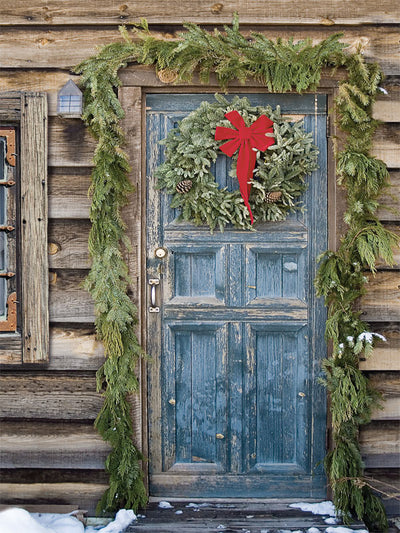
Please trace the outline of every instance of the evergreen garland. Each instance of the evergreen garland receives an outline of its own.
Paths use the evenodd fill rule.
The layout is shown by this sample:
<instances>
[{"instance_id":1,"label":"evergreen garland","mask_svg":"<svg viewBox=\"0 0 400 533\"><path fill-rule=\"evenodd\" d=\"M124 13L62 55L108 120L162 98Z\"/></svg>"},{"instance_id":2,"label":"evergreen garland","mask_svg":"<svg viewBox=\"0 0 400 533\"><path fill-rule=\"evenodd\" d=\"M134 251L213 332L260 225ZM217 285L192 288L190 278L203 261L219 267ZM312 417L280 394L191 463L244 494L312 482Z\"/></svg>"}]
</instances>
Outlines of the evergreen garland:
<instances>
[{"instance_id":1,"label":"evergreen garland","mask_svg":"<svg viewBox=\"0 0 400 533\"><path fill-rule=\"evenodd\" d=\"M85 61L77 67L85 93L85 120L98 142L92 179L93 202L91 212L92 227L89 244L93 264L86 285L95 299L97 331L105 346L106 362L98 373L98 390L104 390L105 402L96 422L101 435L114 446L106 465L110 478L110 487L98 506L104 510L114 510L121 506L136 508L147 501L139 465L141 455L132 443L132 427L126 395L139 387L133 371L142 351L133 332L137 312L126 292L129 281L120 243L126 242L120 211L131 189L127 176L129 166L123 148L124 136L118 124L123 114L115 90L120 84L117 71L129 62L154 65L157 71L165 69L175 73L177 81L190 81L197 71L203 83L207 83L212 72L223 89L234 78L244 82L249 78L260 81L272 92L313 90L317 88L323 67L345 67L349 76L340 84L336 107L339 127L346 135L344 149L336 154L339 179L348 192L348 208L344 217L349 228L336 252L328 251L322 255L316 282L317 295L325 297L328 313L325 337L333 343L333 355L324 361L325 383L330 392L335 448L326 458L325 467L333 492L334 504L347 523L355 515L375 530L386 529L387 522L383 505L363 480L363 468L358 441L358 425L370 422L372 408L379 405L379 396L359 369L359 357L372 354L373 335L361 319L355 304L365 290L364 269L375 271L377 257L392 265L392 247L397 241L396 236L385 228L376 217L380 194L388 184L388 173L384 163L370 156L370 149L377 122L372 119L371 108L383 77L379 67L365 62L360 52L348 56L342 49L346 46L339 42L340 35L334 35L316 45L309 40L295 42L279 40L274 41L254 32L249 40L240 33L238 20L235 16L232 26L210 33L193 24L187 24L177 40L163 40L152 36L145 20L135 27L132 40L126 29L122 28L123 42L104 46L96 56Z\"/></svg>"},{"instance_id":2,"label":"evergreen garland","mask_svg":"<svg viewBox=\"0 0 400 533\"><path fill-rule=\"evenodd\" d=\"M248 211L238 190L229 192L226 187L220 189L211 171L211 164L217 160L218 150L221 142L214 139L215 130L219 126L231 127L230 123L225 117L225 113L236 109L249 127L262 113L273 121L275 144L269 147L267 151L259 154L253 179L250 200L255 222L284 220L289 212L300 208L297 200L306 189L305 176L317 168L318 149L313 145L312 134L305 132L302 121L291 123L281 115L279 106L274 110L270 107L252 107L247 98L235 97L231 103L221 95L215 94L216 102L212 103L204 102L171 130L162 142L166 147L165 162L159 166L155 173L158 178L158 186L172 195L171 208L181 208L180 219L188 220L197 225L208 224L211 230L218 226L221 232L228 223L240 229L252 229ZM178 182L189 178L193 185L187 193L183 194L176 190ZM281 197L277 203L266 203L266 192L280 191ZM230 176L237 183L236 168L238 154L234 154Z\"/></svg>"}]
</instances>

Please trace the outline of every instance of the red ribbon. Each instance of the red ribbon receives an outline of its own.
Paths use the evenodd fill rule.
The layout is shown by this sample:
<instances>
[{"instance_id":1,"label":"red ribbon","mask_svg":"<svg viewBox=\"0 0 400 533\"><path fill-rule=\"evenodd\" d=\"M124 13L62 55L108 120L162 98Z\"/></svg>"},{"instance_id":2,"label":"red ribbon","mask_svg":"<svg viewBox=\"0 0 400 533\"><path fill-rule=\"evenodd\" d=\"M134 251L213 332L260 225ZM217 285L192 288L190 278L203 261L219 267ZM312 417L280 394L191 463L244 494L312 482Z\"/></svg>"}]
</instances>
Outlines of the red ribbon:
<instances>
[{"instance_id":1,"label":"red ribbon","mask_svg":"<svg viewBox=\"0 0 400 533\"><path fill-rule=\"evenodd\" d=\"M238 148L239 150L237 165L237 175L239 183L241 195L250 214L251 224L253 224L253 217L249 203L249 196L251 188L251 183L256 162L256 151L264 151L275 142L273 136L266 136L267 133L273 133L273 123L266 115L261 115L250 127L246 127L244 120L238 111L234 110L225 114L225 116L237 130L226 127L216 127L215 140L222 140L231 139L220 147L223 152L231 158Z\"/></svg>"}]
</instances>

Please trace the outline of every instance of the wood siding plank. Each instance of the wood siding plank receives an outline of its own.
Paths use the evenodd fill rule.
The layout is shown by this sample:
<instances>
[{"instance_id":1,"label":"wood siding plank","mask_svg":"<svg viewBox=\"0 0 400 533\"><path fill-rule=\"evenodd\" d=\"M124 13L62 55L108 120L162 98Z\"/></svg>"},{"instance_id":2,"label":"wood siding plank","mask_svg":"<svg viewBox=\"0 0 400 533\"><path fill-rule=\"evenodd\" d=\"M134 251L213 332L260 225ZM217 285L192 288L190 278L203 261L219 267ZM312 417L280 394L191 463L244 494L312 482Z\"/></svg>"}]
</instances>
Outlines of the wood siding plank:
<instances>
[{"instance_id":1,"label":"wood siding plank","mask_svg":"<svg viewBox=\"0 0 400 533\"><path fill-rule=\"evenodd\" d=\"M39 0L34 0L27 5L24 0L18 0L2 9L1 25L89 25L98 24L118 25L122 23L138 22L144 16L151 24L176 24L189 20L201 24L217 24L230 23L235 12L239 13L241 23L256 25L273 23L278 24L307 24L320 25L328 27L335 24L370 24L374 23L393 24L400 22L400 15L395 9L392 0L383 0L378 4L370 1L349 3L344 0L331 0L328 5L303 1L294 3L289 0L283 0L277 4L272 3L266 11L264 4L256 2L252 3L236 0L227 0L222 4L213 4L206 0L199 0L195 3L189 0L171 1L166 9L163 0L156 0L150 3L144 3L139 0L132 0L123 4L101 0L89 0L83 7L79 0L71 0L67 4L51 1L44 4Z\"/></svg>"},{"instance_id":2,"label":"wood siding plank","mask_svg":"<svg viewBox=\"0 0 400 533\"><path fill-rule=\"evenodd\" d=\"M117 28L90 28L86 27L78 28L51 28L47 27L37 28L3 28L0 37L0 67L6 69L31 69L35 68L46 69L53 68L70 70L76 65L96 53L96 47L109 43L122 41ZM379 62L385 73L395 75L400 73L400 59L398 55L398 35L396 30L389 26L385 27L373 26L366 28L361 27L345 29L334 26L316 27L275 27L267 22L267 26L259 29L268 37L272 39L292 37L296 40L311 38L316 43L335 33L343 30L344 35L342 41L354 48L359 41L365 46L364 55L369 62ZM70 73L53 73L51 84L53 90L62 86L61 78ZM17 81L5 80L4 77L0 83L9 88L15 87ZM22 83L32 86L35 76L32 81L26 80L19 74L20 90ZM168 38L173 38L175 34L159 32L161 37ZM91 21L88 13L82 18L86 25ZM242 25L242 32L246 35L250 35L250 30ZM54 102L55 93L52 93L51 102ZM218 24L219 20L214 20L213 24ZM48 90L43 86L39 90ZM38 80L39 85L44 83ZM254 30L254 20L252 25Z\"/></svg>"},{"instance_id":3,"label":"wood siding plank","mask_svg":"<svg viewBox=\"0 0 400 533\"><path fill-rule=\"evenodd\" d=\"M47 215L48 211L47 194L47 102L46 95L41 93L24 93L23 98L23 103L20 126L21 132L21 200L20 222L21 232L20 242L21 250L21 271L22 327L23 337L22 354L24 363L42 363L48 361L49 342L48 325L49 321L48 312L48 285L47 281L48 261L46 250L47 246Z\"/></svg>"},{"instance_id":4,"label":"wood siding plank","mask_svg":"<svg viewBox=\"0 0 400 533\"><path fill-rule=\"evenodd\" d=\"M49 119L49 157L48 162L49 166L66 167L91 167L93 164L93 156L96 145L96 143L89 133L84 124L80 119L65 119L54 117Z\"/></svg>"},{"instance_id":5,"label":"wood siding plank","mask_svg":"<svg viewBox=\"0 0 400 533\"><path fill-rule=\"evenodd\" d=\"M387 123L379 127L375 135L371 154L384 161L388 168L396 169L400 168L400 152L399 148L400 144L400 131L397 123Z\"/></svg>"},{"instance_id":6,"label":"wood siding plank","mask_svg":"<svg viewBox=\"0 0 400 533\"><path fill-rule=\"evenodd\" d=\"M400 372L374 372L369 374L369 377L373 386L382 393L384 400L383 409L374 410L372 414L372 420L400 420Z\"/></svg>"},{"instance_id":7,"label":"wood siding plank","mask_svg":"<svg viewBox=\"0 0 400 533\"><path fill-rule=\"evenodd\" d=\"M60 220L56 221L50 221L49 228L49 240L48 244L49 262L50 269L85 269L89 268L91 262L89 258L88 247L88 238L91 225L89 220Z\"/></svg>"},{"instance_id":8,"label":"wood siding plank","mask_svg":"<svg viewBox=\"0 0 400 533\"><path fill-rule=\"evenodd\" d=\"M371 330L381 334L388 340L385 342L381 341L377 341L372 356L366 360L360 362L360 368L365 371L391 371L400 370L400 331L396 325L391 326L389 325L383 328L376 328L375 325L371 325Z\"/></svg>"},{"instance_id":9,"label":"wood siding plank","mask_svg":"<svg viewBox=\"0 0 400 533\"><path fill-rule=\"evenodd\" d=\"M89 213L91 201L88 195L88 191L90 186L90 180L91 168L59 168L51 167L49 174L49 219L89 219Z\"/></svg>"},{"instance_id":10,"label":"wood siding plank","mask_svg":"<svg viewBox=\"0 0 400 533\"><path fill-rule=\"evenodd\" d=\"M92 425L71 423L22 422L8 421L2 423L2 429L0 437L0 460L2 468L33 468L88 469L103 470L104 462L111 448L98 434Z\"/></svg>"},{"instance_id":11,"label":"wood siding plank","mask_svg":"<svg viewBox=\"0 0 400 533\"><path fill-rule=\"evenodd\" d=\"M96 392L96 386L95 377L45 374L25 374L13 375L2 371L0 378L0 401L1 407L0 418L7 419L37 419L60 420L94 420L103 404L102 396Z\"/></svg>"},{"instance_id":12,"label":"wood siding plank","mask_svg":"<svg viewBox=\"0 0 400 533\"><path fill-rule=\"evenodd\" d=\"M63 327L54 327L50 329L50 354L48 370L82 370L89 371L98 369L104 361L104 349L102 343L97 340L93 328L81 329L74 329Z\"/></svg>"},{"instance_id":13,"label":"wood siding plank","mask_svg":"<svg viewBox=\"0 0 400 533\"><path fill-rule=\"evenodd\" d=\"M49 309L50 311L50 321L56 323L64 322L65 323L76 323L83 324L94 323L95 318L93 301L90 295L81 285L87 274L87 271L77 270L59 270L50 273Z\"/></svg>"},{"instance_id":14,"label":"wood siding plank","mask_svg":"<svg viewBox=\"0 0 400 533\"><path fill-rule=\"evenodd\" d=\"M377 322L400 321L400 276L398 271L384 271L378 273L374 276L371 274L366 274L368 279L367 290L367 294L361 298L360 307L362 310L362 319L371 322Z\"/></svg>"},{"instance_id":15,"label":"wood siding plank","mask_svg":"<svg viewBox=\"0 0 400 533\"><path fill-rule=\"evenodd\" d=\"M390 171L390 178L391 184L390 188L386 190L379 200L382 206L377 212L378 217L381 221L394 222L400 222L400 171ZM400 146L398 148L400 151Z\"/></svg>"},{"instance_id":16,"label":"wood siding plank","mask_svg":"<svg viewBox=\"0 0 400 533\"><path fill-rule=\"evenodd\" d=\"M378 95L377 99L373 107L373 116L374 118L383 122L400 122L400 87L391 85L386 85L384 88L388 94L382 94Z\"/></svg>"},{"instance_id":17,"label":"wood siding plank","mask_svg":"<svg viewBox=\"0 0 400 533\"><path fill-rule=\"evenodd\" d=\"M0 483L0 499L3 504L19 505L23 507L30 504L39 504L56 503L60 505L72 505L77 509L79 508L87 510L89 513L94 514L97 503L109 485L96 483L61 482L57 483Z\"/></svg>"}]
</instances>

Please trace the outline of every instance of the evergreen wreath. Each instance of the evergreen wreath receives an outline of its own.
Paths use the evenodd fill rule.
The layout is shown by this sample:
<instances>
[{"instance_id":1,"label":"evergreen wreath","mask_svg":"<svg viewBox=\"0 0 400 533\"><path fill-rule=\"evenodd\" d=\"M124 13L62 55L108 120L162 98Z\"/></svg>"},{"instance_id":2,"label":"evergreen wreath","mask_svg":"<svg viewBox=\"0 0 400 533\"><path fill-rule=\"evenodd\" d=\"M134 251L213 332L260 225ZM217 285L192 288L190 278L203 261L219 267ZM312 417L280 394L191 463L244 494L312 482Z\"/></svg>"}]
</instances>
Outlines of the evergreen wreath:
<instances>
[{"instance_id":1,"label":"evergreen wreath","mask_svg":"<svg viewBox=\"0 0 400 533\"><path fill-rule=\"evenodd\" d=\"M228 192L226 188L220 189L211 170L211 164L216 161L221 143L213 137L218 126L231 126L225 115L227 111L237 110L243 118L248 127L261 115L265 115L273 121L275 143L264 152L257 152L257 163L253 176L250 202L255 222L284 220L289 212L300 208L299 199L307 187L305 176L317 168L318 149L313 145L312 134L305 132L302 121L292 123L281 115L279 106L274 110L270 107L252 107L247 98L235 97L231 103L221 95L216 94L214 103L202 102L200 106L181 121L176 128L170 130L163 143L166 147L165 161L156 171L159 187L172 195L171 208L181 208L180 218L192 222L197 225L208 224L211 230L218 226L221 232L228 223L239 229L252 229L248 211L238 190ZM231 170L228 175L236 180L236 166L238 157L237 152L233 157ZM279 193L276 203L268 200L273 192Z\"/></svg>"},{"instance_id":2,"label":"evergreen wreath","mask_svg":"<svg viewBox=\"0 0 400 533\"><path fill-rule=\"evenodd\" d=\"M358 437L359 425L370 422L372 409L380 404L379 395L359 368L359 358L372 355L374 336L360 317L356 302L365 291L365 269L375 272L377 258L393 265L392 247L399 243L398 237L383 226L376 215L380 194L389 185L386 165L371 155L372 140L378 124L372 117L372 109L383 75L378 65L365 63L361 47L353 54L346 54L338 33L315 45L309 40L296 42L280 40L273 41L261 34L253 33L250 39L240 33L238 19L235 15L232 26L211 33L194 24L185 24L186 30L175 41L152 36L145 20L134 28L133 39L125 28L120 28L124 41L103 46L97 55L81 63L75 70L80 73L85 99L84 120L97 141L92 178L91 230L89 248L93 263L86 285L95 302L97 332L105 347L106 361L98 372L98 390L104 394L104 405L96 421L99 432L113 447L106 464L110 486L99 503L98 510L113 511L123 506L136 509L145 504L147 498L140 466L141 454L135 446L127 394L139 390L134 370L136 363L143 354L133 328L137 320L137 311L128 294L129 276L122 254L122 244L127 242L120 211L132 189L128 178L129 162L123 149L125 138L119 122L124 115L116 91L121 84L117 72L129 62L154 65L157 72L170 81L190 81L196 71L203 83L208 83L212 72L223 89L231 80L238 79L243 82L250 78L262 83L271 92L316 90L324 67L343 67L348 75L340 84L335 106L338 126L346 137L342 151L336 153L338 179L347 191L347 210L344 218L348 228L336 251L328 251L322 255L316 281L317 294L324 297L328 310L326 337L333 345L332 355L324 361L325 382L331 396L334 448L327 456L325 466L336 508L346 523L355 515L374 531L387 529L387 521L383 505L364 476Z\"/></svg>"}]
</instances>

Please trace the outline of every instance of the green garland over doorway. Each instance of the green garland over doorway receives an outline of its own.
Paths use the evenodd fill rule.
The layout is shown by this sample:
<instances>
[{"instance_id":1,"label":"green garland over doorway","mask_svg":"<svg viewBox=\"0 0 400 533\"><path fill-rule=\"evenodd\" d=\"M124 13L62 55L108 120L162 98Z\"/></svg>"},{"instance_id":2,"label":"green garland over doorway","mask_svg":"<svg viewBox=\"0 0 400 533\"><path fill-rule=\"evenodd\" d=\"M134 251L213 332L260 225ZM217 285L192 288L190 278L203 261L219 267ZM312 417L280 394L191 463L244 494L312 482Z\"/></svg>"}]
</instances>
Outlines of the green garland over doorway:
<instances>
[{"instance_id":1,"label":"green garland over doorway","mask_svg":"<svg viewBox=\"0 0 400 533\"><path fill-rule=\"evenodd\" d=\"M398 242L397 237L382 225L376 215L381 192L388 184L388 172L384 163L370 154L373 136L378 124L372 117L372 107L383 76L378 65L365 63L360 50L347 55L337 34L315 45L310 41L272 41L260 33L252 33L250 39L240 33L236 15L231 26L210 33L193 24L185 24L186 30L175 39L163 39L152 36L145 20L133 28L133 36L123 27L121 31L124 41L102 47L97 55L81 63L75 70L80 74L85 98L84 120L97 141L92 178L91 231L88 244L93 266L85 283L95 302L97 332L105 347L106 361L97 373L98 389L104 393L104 405L96 420L96 427L113 448L106 463L110 486L99 503L99 511L111 511L121 507L136 508L145 505L147 499L140 464L143 458L133 443L133 432L127 395L139 389L134 367L143 354L134 331L138 313L127 293L129 282L128 270L123 257L123 246L129 246L120 212L133 189L128 178L129 162L124 151L125 138L119 122L124 115L115 90L121 85L117 72L131 62L154 65L160 77L189 82L196 72L205 84L213 73L223 90L231 80L258 80L271 92L308 91L318 88L322 69L344 67L348 75L340 84L335 106L338 126L344 134L343 148L336 153L339 183L347 189L347 208L345 219L348 229L336 251L328 251L322 255L316 281L317 295L324 296L328 311L326 338L333 345L332 354L324 361L325 383L330 392L334 447L326 458L325 467L333 493L334 504L347 523L353 515L363 520L371 529L385 529L387 524L384 507L363 478L363 466L358 443L359 425L370 422L372 409L379 405L380 397L359 369L359 358L371 355L374 339L356 308L356 301L366 292L364 270L375 272L378 257L389 264L393 263L392 247Z\"/></svg>"}]
</instances>

